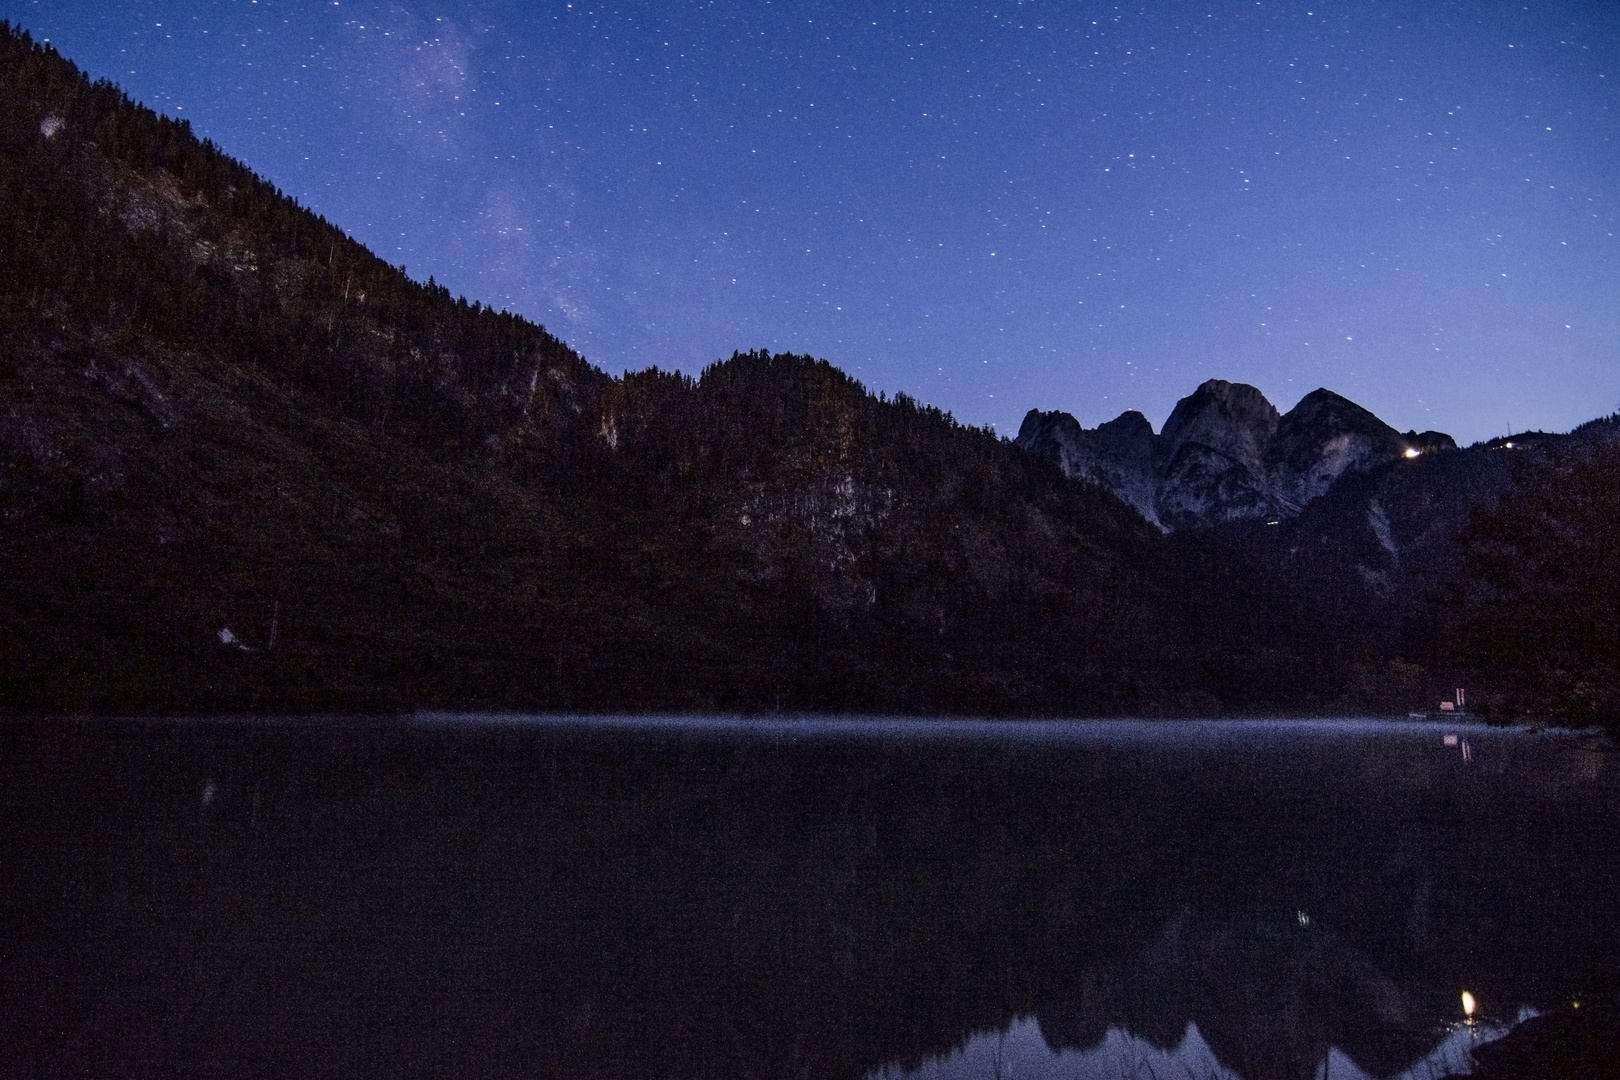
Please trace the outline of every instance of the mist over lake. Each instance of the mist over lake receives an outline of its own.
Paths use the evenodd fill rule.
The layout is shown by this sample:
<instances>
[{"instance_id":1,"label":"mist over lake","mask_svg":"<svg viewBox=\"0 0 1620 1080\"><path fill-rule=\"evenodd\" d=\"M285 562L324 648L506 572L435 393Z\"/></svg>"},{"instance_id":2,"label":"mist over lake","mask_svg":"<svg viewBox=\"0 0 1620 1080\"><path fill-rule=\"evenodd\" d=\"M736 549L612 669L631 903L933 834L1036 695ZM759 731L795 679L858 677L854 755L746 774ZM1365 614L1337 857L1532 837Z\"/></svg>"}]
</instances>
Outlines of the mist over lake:
<instances>
[{"instance_id":1,"label":"mist over lake","mask_svg":"<svg viewBox=\"0 0 1620 1080\"><path fill-rule=\"evenodd\" d=\"M993 723L680 717L550 718L424 714L399 720L9 721L0 730L0 811L5 815L0 1040L20 1075L213 1076L943 1076L993 1043L1085 1076L1110 1061L1176 1063L1180 1051L1247 1078L1318 1075L1324 1057L1373 1077L1396 1076L1457 1039L1466 989L1484 1026L1612 990L1620 951L1620 776L1613 758L1566 736L1471 726L1367 721Z\"/></svg>"}]
</instances>

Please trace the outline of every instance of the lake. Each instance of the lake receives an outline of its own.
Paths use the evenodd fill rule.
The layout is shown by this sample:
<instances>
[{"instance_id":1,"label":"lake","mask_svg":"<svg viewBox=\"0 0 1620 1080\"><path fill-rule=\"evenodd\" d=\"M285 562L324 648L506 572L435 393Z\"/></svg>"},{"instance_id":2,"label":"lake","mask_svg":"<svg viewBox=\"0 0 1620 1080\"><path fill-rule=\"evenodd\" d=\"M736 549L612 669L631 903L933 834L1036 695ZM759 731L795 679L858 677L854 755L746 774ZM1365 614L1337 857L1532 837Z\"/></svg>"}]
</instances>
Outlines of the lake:
<instances>
[{"instance_id":1,"label":"lake","mask_svg":"<svg viewBox=\"0 0 1620 1080\"><path fill-rule=\"evenodd\" d=\"M1469 1044L1521 1016L1620 988L1620 761L1566 736L1427 722L1005 722L422 716L200 721L13 719L0 723L0 1042L11 1074L32 1076L749 1077L1322 1077L1429 1076L1463 1064Z\"/></svg>"}]
</instances>

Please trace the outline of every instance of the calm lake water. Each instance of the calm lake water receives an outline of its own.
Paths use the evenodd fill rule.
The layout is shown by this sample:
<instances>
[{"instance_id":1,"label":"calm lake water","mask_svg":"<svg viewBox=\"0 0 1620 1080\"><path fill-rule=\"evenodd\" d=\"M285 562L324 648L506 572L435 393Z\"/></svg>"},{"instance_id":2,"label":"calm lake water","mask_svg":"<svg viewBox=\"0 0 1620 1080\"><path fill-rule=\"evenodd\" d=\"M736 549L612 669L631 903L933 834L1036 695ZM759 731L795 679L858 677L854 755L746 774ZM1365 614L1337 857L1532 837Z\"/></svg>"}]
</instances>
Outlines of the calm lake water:
<instances>
[{"instance_id":1,"label":"calm lake water","mask_svg":"<svg viewBox=\"0 0 1620 1080\"><path fill-rule=\"evenodd\" d=\"M7 1075L126 1077L1128 1077L1424 1077L1463 1065L1471 1042L1523 1014L1620 987L1620 761L1560 735L1385 722L995 723L420 716L403 720L135 721L8 720L0 724L0 1045ZM1462 991L1477 999L1476 1025L1463 1026Z\"/></svg>"}]
</instances>

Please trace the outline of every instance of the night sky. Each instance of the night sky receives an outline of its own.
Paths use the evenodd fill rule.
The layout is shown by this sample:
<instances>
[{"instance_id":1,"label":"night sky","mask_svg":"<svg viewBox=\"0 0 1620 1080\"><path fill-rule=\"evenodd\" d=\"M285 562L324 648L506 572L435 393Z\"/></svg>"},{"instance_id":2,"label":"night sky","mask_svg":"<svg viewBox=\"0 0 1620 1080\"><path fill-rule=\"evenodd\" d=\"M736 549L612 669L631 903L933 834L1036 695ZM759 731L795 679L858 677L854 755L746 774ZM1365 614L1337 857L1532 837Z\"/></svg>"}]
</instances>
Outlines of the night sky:
<instances>
[{"instance_id":1,"label":"night sky","mask_svg":"<svg viewBox=\"0 0 1620 1080\"><path fill-rule=\"evenodd\" d=\"M655 366L694 372L737 349L762 347L824 356L876 391L900 391L1011 435L1030 406L1070 410L1088 427L1135 407L1160 426L1175 401L1210 376L1255 383L1283 410L1320 384L1350 396L1399 428L1442 429L1467 442L1522 429L1562 430L1620 407L1620 4L1440 2L962 3L574 3L246 0L95 3L0 0L0 14L157 110L176 116L412 276L535 319L609 372Z\"/></svg>"}]
</instances>

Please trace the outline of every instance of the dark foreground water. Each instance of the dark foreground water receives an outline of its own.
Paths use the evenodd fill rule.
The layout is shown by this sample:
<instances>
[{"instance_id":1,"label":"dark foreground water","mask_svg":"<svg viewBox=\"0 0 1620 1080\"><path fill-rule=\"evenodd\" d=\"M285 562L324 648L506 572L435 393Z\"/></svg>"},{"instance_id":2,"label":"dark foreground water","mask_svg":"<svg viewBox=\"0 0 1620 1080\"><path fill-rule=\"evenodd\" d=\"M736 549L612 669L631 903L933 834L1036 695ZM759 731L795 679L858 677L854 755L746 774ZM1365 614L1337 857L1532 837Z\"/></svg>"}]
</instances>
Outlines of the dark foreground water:
<instances>
[{"instance_id":1,"label":"dark foreground water","mask_svg":"<svg viewBox=\"0 0 1620 1080\"><path fill-rule=\"evenodd\" d=\"M1455 1063L1488 1025L1620 986L1620 761L1559 736L1384 723L978 724L593 721L425 717L402 721L177 722L7 721L0 725L0 1058L5 1076L551 1077L1208 1076L1276 1077L1429 1075ZM1464 989L1484 1024L1460 1028Z\"/></svg>"}]
</instances>

